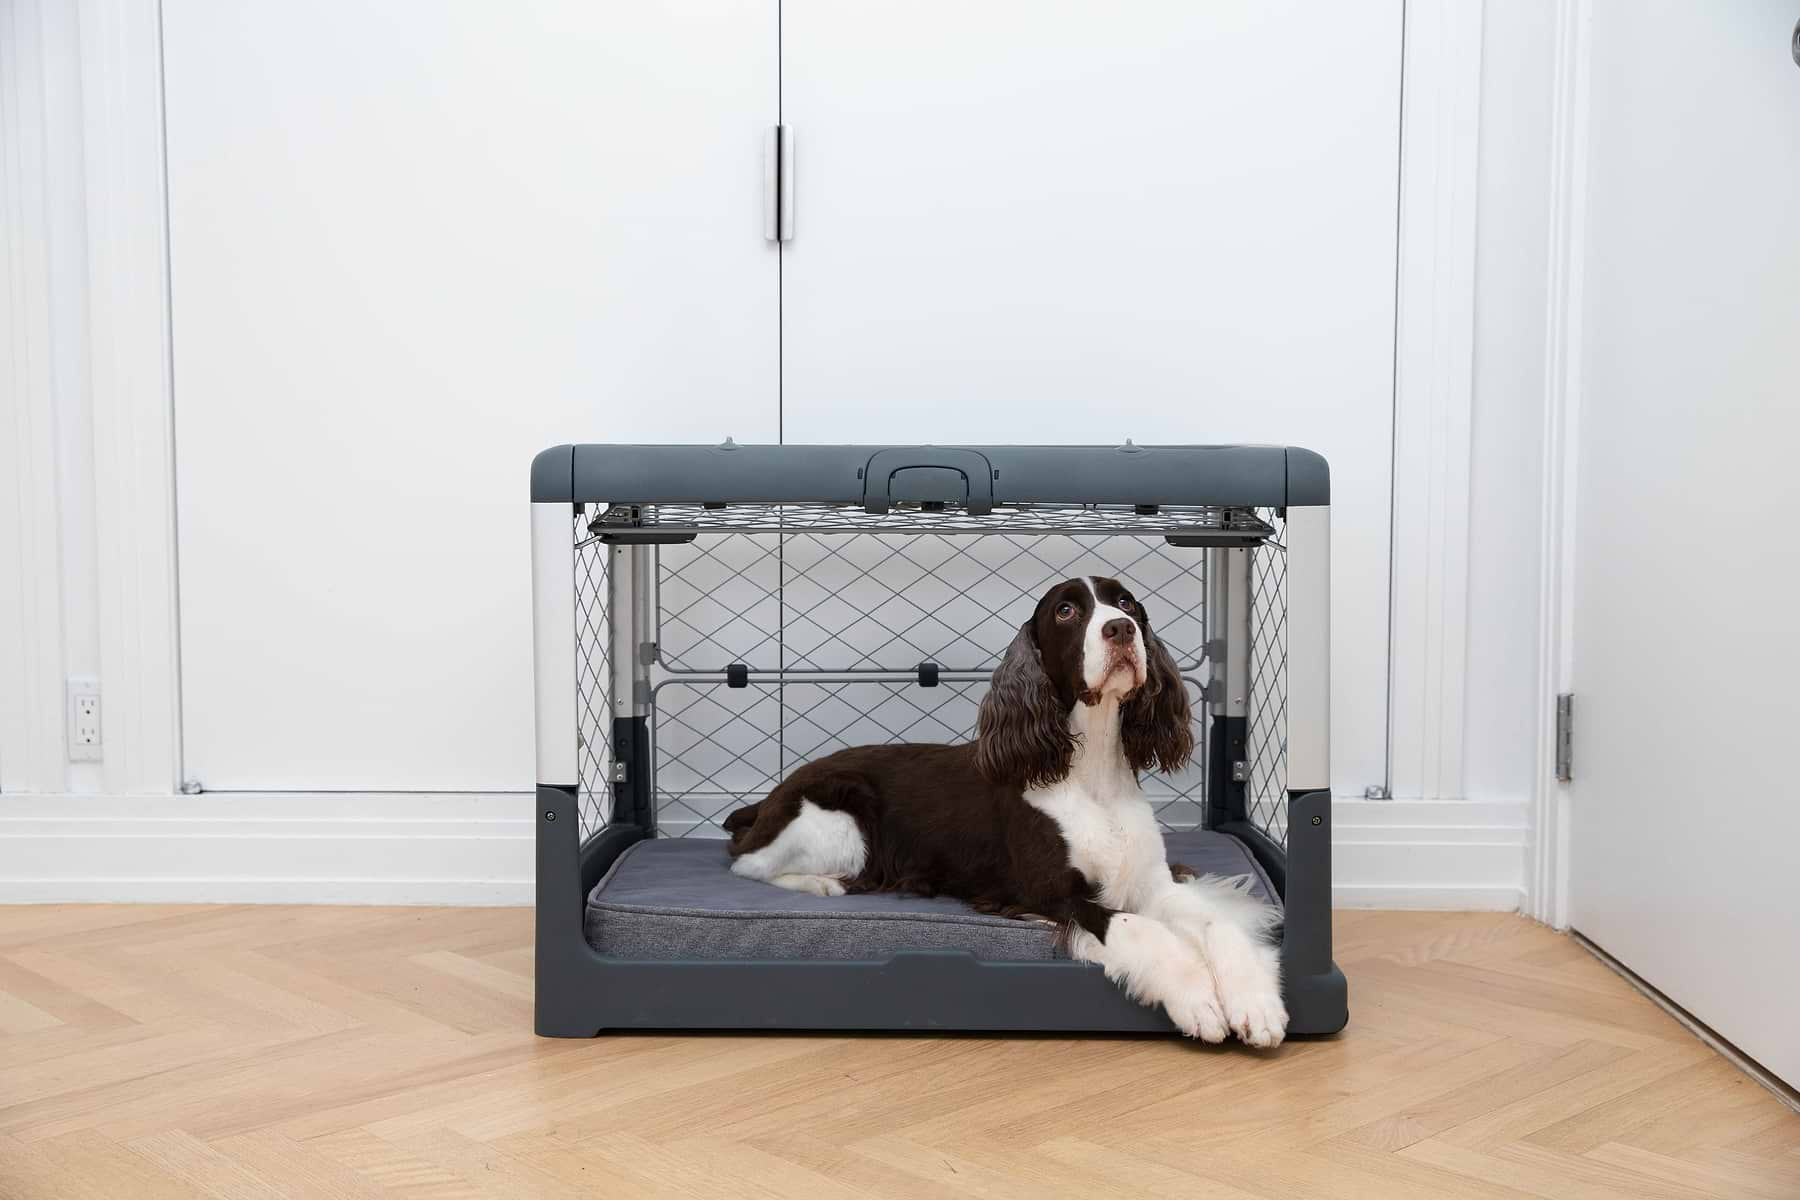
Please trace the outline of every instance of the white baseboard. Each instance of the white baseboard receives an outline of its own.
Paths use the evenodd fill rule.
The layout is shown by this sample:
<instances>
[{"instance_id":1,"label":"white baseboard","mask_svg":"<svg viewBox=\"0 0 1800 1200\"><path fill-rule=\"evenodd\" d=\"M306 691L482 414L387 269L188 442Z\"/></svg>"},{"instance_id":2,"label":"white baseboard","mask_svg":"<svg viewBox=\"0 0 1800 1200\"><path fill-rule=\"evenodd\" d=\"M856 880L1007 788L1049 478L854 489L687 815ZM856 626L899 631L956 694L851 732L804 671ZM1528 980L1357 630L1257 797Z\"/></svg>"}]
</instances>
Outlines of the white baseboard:
<instances>
[{"instance_id":1,"label":"white baseboard","mask_svg":"<svg viewBox=\"0 0 1800 1200\"><path fill-rule=\"evenodd\" d=\"M535 863L534 799L530 794L211 793L193 796L120 796L30 795L0 797L0 902L300 903L409 905L524 905L533 902Z\"/></svg>"},{"instance_id":2,"label":"white baseboard","mask_svg":"<svg viewBox=\"0 0 1800 1200\"><path fill-rule=\"evenodd\" d=\"M1333 902L1343 908L1393 908L1462 911L1515 911L1523 901L1529 840L1526 804L1479 801L1375 801L1333 799Z\"/></svg>"},{"instance_id":3,"label":"white baseboard","mask_svg":"<svg viewBox=\"0 0 1800 1200\"><path fill-rule=\"evenodd\" d=\"M0 798L0 902L290 903L412 905L519 905L532 903L535 862L533 797L523 792L495 794L212 793L194 796L9 795ZM1521 902L1528 839L1523 804L1339 800L1334 803L1334 902L1342 907L1513 911Z\"/></svg>"}]
</instances>

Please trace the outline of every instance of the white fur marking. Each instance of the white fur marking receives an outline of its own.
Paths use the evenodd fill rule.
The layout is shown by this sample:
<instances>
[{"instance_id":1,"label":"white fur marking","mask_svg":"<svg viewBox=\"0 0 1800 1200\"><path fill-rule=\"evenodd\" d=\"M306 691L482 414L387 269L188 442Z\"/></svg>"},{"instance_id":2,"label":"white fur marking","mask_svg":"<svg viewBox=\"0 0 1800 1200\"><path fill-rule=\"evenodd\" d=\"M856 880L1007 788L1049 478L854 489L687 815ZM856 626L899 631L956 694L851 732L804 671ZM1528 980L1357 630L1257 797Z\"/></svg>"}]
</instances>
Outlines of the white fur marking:
<instances>
[{"instance_id":1,"label":"white fur marking","mask_svg":"<svg viewBox=\"0 0 1800 1200\"><path fill-rule=\"evenodd\" d=\"M1099 964L1137 1000L1163 1005L1183 1032L1209 1039L1216 1025L1221 1038L1227 1026L1250 1046L1275 1046L1285 1037L1287 1015L1281 999L1279 949L1266 940L1280 913L1247 893L1248 879L1210 876L1177 884L1170 875L1161 830L1121 750L1118 696L1105 693L1097 705L1076 705L1069 718L1078 743L1068 776L1054 784L1026 792L1025 800L1055 820L1067 845L1071 863L1095 888L1100 903L1122 912L1113 918L1105 944L1079 930L1070 940L1072 955Z\"/></svg>"},{"instance_id":2,"label":"white fur marking","mask_svg":"<svg viewBox=\"0 0 1800 1200\"><path fill-rule=\"evenodd\" d=\"M845 895L846 889L840 879L828 875L788 873L776 876L767 881L775 886L825 897L833 897Z\"/></svg>"},{"instance_id":3,"label":"white fur marking","mask_svg":"<svg viewBox=\"0 0 1800 1200\"><path fill-rule=\"evenodd\" d=\"M1280 920L1278 911L1247 893L1248 879L1207 876L1158 889L1144 908L1168 923L1206 958L1231 1027L1245 1043L1260 1047L1278 1046L1284 1038L1288 1018L1281 994L1279 949L1267 940L1268 930Z\"/></svg>"},{"instance_id":4,"label":"white fur marking","mask_svg":"<svg viewBox=\"0 0 1800 1200\"><path fill-rule=\"evenodd\" d=\"M1197 953L1162 923L1141 915L1120 912L1111 918L1104 942L1081 929L1070 941L1071 954L1079 960L1099 963L1109 979L1121 986L1131 998L1146 1005L1161 1005L1182 1033L1212 1043L1223 1042L1229 1031L1211 975Z\"/></svg>"},{"instance_id":5,"label":"white fur marking","mask_svg":"<svg viewBox=\"0 0 1800 1200\"><path fill-rule=\"evenodd\" d=\"M822 808L803 798L798 812L768 846L735 859L730 869L735 874L821 895L842 894L841 880L859 875L867 859L867 847L857 823L849 813ZM824 892L799 883L781 883L781 877L823 877L838 881L838 892Z\"/></svg>"},{"instance_id":6,"label":"white fur marking","mask_svg":"<svg viewBox=\"0 0 1800 1200\"><path fill-rule=\"evenodd\" d=\"M1136 621L1120 608L1100 602L1094 577L1086 577L1084 582L1094 597L1095 604L1084 631L1083 640L1083 682L1087 688L1122 694L1142 684L1145 678L1147 662L1141 629ZM1132 629L1132 644L1137 666L1136 672L1116 672L1109 680L1105 674L1109 655L1108 645L1102 633L1103 626L1116 617L1130 621Z\"/></svg>"}]
</instances>

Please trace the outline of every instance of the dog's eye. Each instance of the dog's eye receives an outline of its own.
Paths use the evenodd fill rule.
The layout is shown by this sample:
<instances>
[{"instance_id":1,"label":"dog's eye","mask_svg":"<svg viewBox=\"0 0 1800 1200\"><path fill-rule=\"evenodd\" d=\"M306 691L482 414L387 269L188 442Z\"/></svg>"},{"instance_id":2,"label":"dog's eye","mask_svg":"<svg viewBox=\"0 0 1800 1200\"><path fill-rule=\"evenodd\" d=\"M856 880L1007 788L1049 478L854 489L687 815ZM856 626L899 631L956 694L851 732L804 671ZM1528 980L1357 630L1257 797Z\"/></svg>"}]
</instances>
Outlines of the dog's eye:
<instances>
[{"instance_id":1,"label":"dog's eye","mask_svg":"<svg viewBox=\"0 0 1800 1200\"><path fill-rule=\"evenodd\" d=\"M1137 607L1134 601L1128 597L1121 597L1118 606L1121 610L1129 614L1135 612Z\"/></svg>"},{"instance_id":2,"label":"dog's eye","mask_svg":"<svg viewBox=\"0 0 1800 1200\"><path fill-rule=\"evenodd\" d=\"M1072 603L1065 601L1058 606L1056 610L1056 619L1060 621L1066 621L1072 619L1076 613L1076 606Z\"/></svg>"}]
</instances>

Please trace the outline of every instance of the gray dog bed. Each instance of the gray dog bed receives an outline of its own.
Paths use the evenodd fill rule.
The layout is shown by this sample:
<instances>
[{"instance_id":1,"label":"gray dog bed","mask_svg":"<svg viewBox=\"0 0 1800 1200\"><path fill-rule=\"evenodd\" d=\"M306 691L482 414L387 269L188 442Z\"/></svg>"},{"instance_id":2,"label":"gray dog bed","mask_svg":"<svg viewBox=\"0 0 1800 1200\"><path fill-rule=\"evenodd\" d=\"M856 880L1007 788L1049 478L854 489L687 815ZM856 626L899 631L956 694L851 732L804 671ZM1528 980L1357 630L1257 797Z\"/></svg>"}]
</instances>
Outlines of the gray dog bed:
<instances>
[{"instance_id":1,"label":"gray dog bed","mask_svg":"<svg viewBox=\"0 0 1800 1200\"><path fill-rule=\"evenodd\" d=\"M731 875L725 841L657 838L638 842L626 849L588 897L585 922L587 941L603 955L628 959L791 959L878 960L908 950L965 950L984 960L1041 960L1063 957L1053 928L1043 923L982 915L958 900L891 894L851 895L826 899ZM1165 834L1168 856L1202 874L1251 876L1253 894L1278 904L1273 887L1244 846L1232 837L1206 830Z\"/></svg>"}]
</instances>

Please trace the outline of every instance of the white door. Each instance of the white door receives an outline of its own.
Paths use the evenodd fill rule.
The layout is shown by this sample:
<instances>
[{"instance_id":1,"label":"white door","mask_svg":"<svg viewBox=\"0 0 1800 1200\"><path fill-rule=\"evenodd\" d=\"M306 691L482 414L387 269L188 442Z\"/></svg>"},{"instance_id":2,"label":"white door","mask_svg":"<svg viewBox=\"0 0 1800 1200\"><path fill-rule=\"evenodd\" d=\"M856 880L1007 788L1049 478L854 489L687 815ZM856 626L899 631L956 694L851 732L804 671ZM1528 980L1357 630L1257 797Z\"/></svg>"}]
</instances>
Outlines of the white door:
<instances>
[{"instance_id":1,"label":"white door","mask_svg":"<svg viewBox=\"0 0 1800 1200\"><path fill-rule=\"evenodd\" d=\"M1571 917L1573 926L1791 1084L1800 1085L1800 1037L1794 1018L1800 987L1800 808L1793 760L1800 658L1800 541L1792 523L1800 507L1800 358L1800 75L1786 44L1800 10L1789 0L1658 5L1652 17L1627 0L1602 0L1594 6L1574 656L1575 717Z\"/></svg>"},{"instance_id":2,"label":"white door","mask_svg":"<svg viewBox=\"0 0 1800 1200\"><path fill-rule=\"evenodd\" d=\"M795 140L795 230L783 253L783 428L789 442L1284 442L1316 448L1333 464L1335 563L1356 565L1334 576L1334 781L1345 792L1385 779L1390 467L1401 2L1309 3L1070 0L862 0L783 0L783 116Z\"/></svg>"},{"instance_id":3,"label":"white door","mask_svg":"<svg viewBox=\"0 0 1800 1200\"><path fill-rule=\"evenodd\" d=\"M243 3L239 0L164 0L186 772L211 789L518 789L533 779L527 467L533 452L558 441L776 439L778 252L761 238L761 137L777 106L777 0L695 0L600 5L580 0Z\"/></svg>"}]
</instances>

